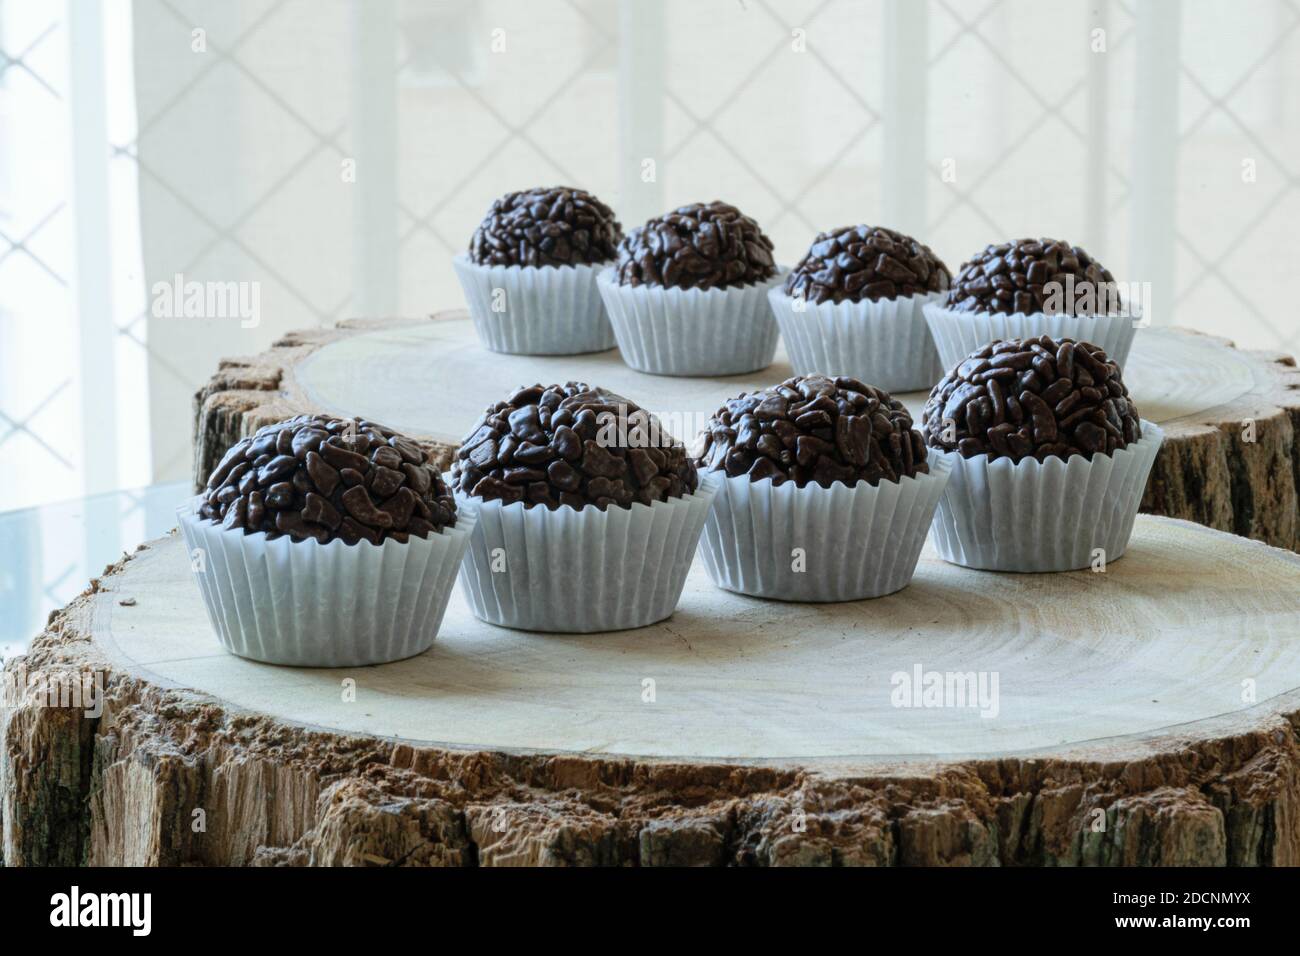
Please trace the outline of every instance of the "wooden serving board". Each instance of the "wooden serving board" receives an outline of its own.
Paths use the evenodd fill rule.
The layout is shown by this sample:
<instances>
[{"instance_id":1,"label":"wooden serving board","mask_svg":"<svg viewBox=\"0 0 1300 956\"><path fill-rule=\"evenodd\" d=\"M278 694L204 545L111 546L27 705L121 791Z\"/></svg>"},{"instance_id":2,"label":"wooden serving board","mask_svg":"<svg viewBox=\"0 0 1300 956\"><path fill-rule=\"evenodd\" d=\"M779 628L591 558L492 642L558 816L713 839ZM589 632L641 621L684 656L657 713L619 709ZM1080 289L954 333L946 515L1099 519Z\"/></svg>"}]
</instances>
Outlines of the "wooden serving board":
<instances>
[{"instance_id":1,"label":"wooden serving board","mask_svg":"<svg viewBox=\"0 0 1300 956\"><path fill-rule=\"evenodd\" d=\"M677 612L660 625L616 634L543 636L478 623L457 592L433 650L407 661L373 668L310 670L260 665L224 653L209 627L183 544L176 536L148 543L53 619L21 667L36 680L1 720L0 800L6 862L274 864L1153 864L1300 864L1300 556L1185 522L1140 516L1129 552L1102 572L1012 576L960 569L925 553L912 586L883 599L839 605L796 605L747 598L714 589L697 562ZM40 689L86 672L102 674L109 704L98 717L48 703ZM934 675L958 675L948 693L933 690Z\"/></svg>"},{"instance_id":2,"label":"wooden serving board","mask_svg":"<svg viewBox=\"0 0 1300 956\"><path fill-rule=\"evenodd\" d=\"M204 480L229 445L264 424L305 411L367 416L423 439L445 461L482 410L517 385L578 380L605 386L660 414L673 432L688 443L725 398L780 381L793 373L782 349L773 366L756 374L713 379L652 376L625 367L617 350L578 356L546 357L501 355L480 348L466 312L449 312L427 319L345 323L334 329L294 333L260 356L224 360L210 384L196 395L196 482ZM1142 503L1144 512L1182 518L1294 550L1300 548L1297 489L1300 484L1300 447L1294 439L1300 424L1300 373L1291 357L1236 349L1226 341L1179 329L1149 328L1138 331L1125 376L1141 415L1160 424L1167 434ZM899 396L919 419L924 392Z\"/></svg>"}]
</instances>

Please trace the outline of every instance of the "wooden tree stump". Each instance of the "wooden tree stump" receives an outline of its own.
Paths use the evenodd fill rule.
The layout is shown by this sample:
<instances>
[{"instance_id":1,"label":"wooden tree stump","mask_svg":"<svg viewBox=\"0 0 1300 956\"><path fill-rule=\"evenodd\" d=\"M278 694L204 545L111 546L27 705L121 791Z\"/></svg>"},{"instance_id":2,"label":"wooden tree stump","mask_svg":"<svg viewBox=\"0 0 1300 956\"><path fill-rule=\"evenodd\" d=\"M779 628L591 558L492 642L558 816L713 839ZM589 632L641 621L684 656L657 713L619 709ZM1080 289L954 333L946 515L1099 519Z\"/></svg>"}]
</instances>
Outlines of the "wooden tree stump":
<instances>
[{"instance_id":1,"label":"wooden tree stump","mask_svg":"<svg viewBox=\"0 0 1300 956\"><path fill-rule=\"evenodd\" d=\"M558 357L507 356L480 349L467 314L456 310L429 318L345 323L334 329L292 333L260 356L224 360L210 383L196 395L195 481L203 481L229 445L264 424L306 411L365 415L417 436L447 464L457 442L482 410L516 384L578 380L605 385L679 424L678 437L688 440L722 401L742 391L773 384L792 374L782 349L772 367L757 374L718 379L681 379L647 375L627 369L616 350L591 355ZM1161 424L1167 436L1153 470L1141 510L1147 513L1182 518L1293 550L1300 550L1297 490L1300 485L1300 372L1290 356L1236 349L1229 342L1183 329L1147 328L1138 333L1125 376L1142 416ZM918 417L924 393L900 396Z\"/></svg>"},{"instance_id":2,"label":"wooden tree stump","mask_svg":"<svg viewBox=\"0 0 1300 956\"><path fill-rule=\"evenodd\" d=\"M0 721L0 811L8 864L513 865L1300 864L1300 556L1186 522L1139 516L1130 552L1103 572L999 576L944 564L928 550L909 589L876 601L814 606L760 601L716 590L697 564L676 614L662 625L609 635L539 635L491 627L475 620L458 593L431 652L374 669L307 670L255 664L224 653L209 628L183 543L176 535L149 543L94 582L5 673L22 687ZM103 713L49 704L48 689L78 682L97 674L105 689ZM918 672L959 675L941 706L905 684Z\"/></svg>"},{"instance_id":3,"label":"wooden tree stump","mask_svg":"<svg viewBox=\"0 0 1300 956\"><path fill-rule=\"evenodd\" d=\"M1295 550L1300 376L1289 358L1240 351L1194 332L1148 329L1139 334L1127 376L1138 407L1167 431L1144 507L1200 523L1139 516L1129 553L1100 574L998 575L947 566L927 550L909 589L876 601L819 607L756 601L714 589L697 563L675 616L653 627L611 635L530 635L478 623L457 593L432 651L386 667L317 671L259 665L224 654L209 629L181 540L171 535L123 558L50 622L27 656L8 663L0 725L0 846L7 864L518 865L1300 864L1300 556L1200 526L1210 525ZM202 479L228 445L262 425L305 410L363 415L415 434L445 461L476 415L515 383L580 379L610 386L658 412L684 438L727 397L788 376L783 356L764 374L715 380L654 378L626 370L615 353L547 359L494 355L479 349L463 312L428 319L354 324L290 336L256 359L228 360L196 399L196 477ZM103 709L89 713L69 689L101 684ZM936 674L945 688L936 708L922 690ZM922 394L902 396L917 412Z\"/></svg>"}]
</instances>

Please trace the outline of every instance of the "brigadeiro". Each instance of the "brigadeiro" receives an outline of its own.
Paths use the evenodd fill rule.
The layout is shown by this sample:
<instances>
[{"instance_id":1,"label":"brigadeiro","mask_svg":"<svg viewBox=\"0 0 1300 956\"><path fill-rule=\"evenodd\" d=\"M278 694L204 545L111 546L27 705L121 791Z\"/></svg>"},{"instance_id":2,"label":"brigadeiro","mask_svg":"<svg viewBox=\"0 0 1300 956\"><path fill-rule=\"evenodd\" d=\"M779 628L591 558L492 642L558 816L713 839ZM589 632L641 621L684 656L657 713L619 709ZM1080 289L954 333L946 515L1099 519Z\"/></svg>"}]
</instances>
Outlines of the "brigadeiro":
<instances>
[{"instance_id":1,"label":"brigadeiro","mask_svg":"<svg viewBox=\"0 0 1300 956\"><path fill-rule=\"evenodd\" d=\"M795 373L842 374L873 382L892 391L928 390L944 371L922 310L926 304L940 301L951 283L950 271L929 247L900 232L877 226L855 225L819 233L804 257L788 274L783 286L767 293Z\"/></svg>"},{"instance_id":2,"label":"brigadeiro","mask_svg":"<svg viewBox=\"0 0 1300 956\"><path fill-rule=\"evenodd\" d=\"M559 186L511 192L494 201L472 237L467 251L452 261L461 284L481 343L493 351L521 354L573 354L611 349L616 344L596 284L596 275L615 260L622 229L610 207L585 190Z\"/></svg>"},{"instance_id":3,"label":"brigadeiro","mask_svg":"<svg viewBox=\"0 0 1300 956\"><path fill-rule=\"evenodd\" d=\"M1137 329L1143 320L1135 303L1125 302L1111 273L1080 246L1050 238L1030 238L990 245L964 263L943 301L927 304L924 311L944 366L950 368L976 349L992 341L1047 336L1099 343L1122 369Z\"/></svg>"},{"instance_id":4,"label":"brigadeiro","mask_svg":"<svg viewBox=\"0 0 1300 956\"><path fill-rule=\"evenodd\" d=\"M427 650L436 636L474 524L474 516L459 514L452 494L425 450L414 440L365 419L304 415L264 427L231 447L209 477L201 495L177 511L197 581L221 643L234 654L265 662L301 666L356 666L402 659Z\"/></svg>"},{"instance_id":5,"label":"brigadeiro","mask_svg":"<svg viewBox=\"0 0 1300 956\"><path fill-rule=\"evenodd\" d=\"M754 220L729 203L716 201L683 206L650 220L627 235L619 245L617 264L600 275L598 282L625 363L639 371L669 375L726 375L758 370L772 363L779 332L763 296L782 279L773 255L773 244Z\"/></svg>"},{"instance_id":6,"label":"brigadeiro","mask_svg":"<svg viewBox=\"0 0 1300 956\"><path fill-rule=\"evenodd\" d=\"M323 545L338 537L350 545L364 540L377 545L389 537L405 544L411 536L422 538L456 524L454 500L437 470L428 462L426 453L413 441L373 422L310 416L301 416L265 428L231 448L211 475L199 511L199 517L220 522L224 529L266 533L271 540L284 534L298 540L310 538Z\"/></svg>"},{"instance_id":7,"label":"brigadeiro","mask_svg":"<svg viewBox=\"0 0 1300 956\"><path fill-rule=\"evenodd\" d=\"M699 548L709 574L718 586L752 596L798 601L842 601L883 596L905 587L913 576L937 502L948 479L949 462L931 463L922 437L905 407L885 391L852 378L813 375L793 377L776 386L730 399L712 416L704 433L698 463L703 475L717 474L722 481Z\"/></svg>"},{"instance_id":8,"label":"brigadeiro","mask_svg":"<svg viewBox=\"0 0 1300 956\"><path fill-rule=\"evenodd\" d=\"M462 510L473 509L479 518L460 579L475 615L490 623L529 630L573 632L609 631L643 626L668 617L677 605L717 483L715 478L702 481L684 446L667 431L660 420L626 398L599 387L571 382L521 387L486 409L459 446L452 468L452 486Z\"/></svg>"},{"instance_id":9,"label":"brigadeiro","mask_svg":"<svg viewBox=\"0 0 1300 956\"><path fill-rule=\"evenodd\" d=\"M971 353L933 388L923 412L923 430L933 460L947 459L953 476L939 504L934 524L936 547L942 558L963 566L1006 571L1062 571L1102 565L1123 556L1163 432L1151 422L1141 420L1125 386L1119 366L1096 344L1043 336L990 343Z\"/></svg>"},{"instance_id":10,"label":"brigadeiro","mask_svg":"<svg viewBox=\"0 0 1300 956\"><path fill-rule=\"evenodd\" d=\"M588 506L603 510L612 505L628 507L634 502L649 505L695 491L698 484L698 472L687 456L685 447L660 431L658 443L652 440L656 420L633 403L608 391L571 382L561 386L520 388L487 411L456 453L452 474L457 489L482 500L543 505L553 511L563 505L579 511ZM620 443L619 424L625 431L636 430Z\"/></svg>"}]
</instances>

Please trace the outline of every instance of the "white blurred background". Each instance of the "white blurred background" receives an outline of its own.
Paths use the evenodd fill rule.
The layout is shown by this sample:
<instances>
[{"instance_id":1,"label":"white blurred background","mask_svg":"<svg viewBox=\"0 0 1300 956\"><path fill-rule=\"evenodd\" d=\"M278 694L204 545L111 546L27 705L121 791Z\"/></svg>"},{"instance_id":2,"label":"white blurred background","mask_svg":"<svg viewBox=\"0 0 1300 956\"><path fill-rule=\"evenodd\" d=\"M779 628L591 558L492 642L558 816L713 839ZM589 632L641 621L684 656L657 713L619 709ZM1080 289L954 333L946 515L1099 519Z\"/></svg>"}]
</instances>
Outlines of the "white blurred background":
<instances>
[{"instance_id":1,"label":"white blurred background","mask_svg":"<svg viewBox=\"0 0 1300 956\"><path fill-rule=\"evenodd\" d=\"M780 260L794 262L818 230L862 221L905 229L931 245L953 267L990 241L1045 234L1083 244L1121 279L1152 282L1155 323L1191 326L1257 348L1297 352L1300 322L1284 288L1296 269L1300 204L1300 58L1296 58L1300 6L1290 0L875 0L491 0L239 0L0 0L0 510L189 477L193 394L223 356L257 353L285 332L354 316L417 315L463 304L449 264L493 198L510 189L561 183L589 188L616 208L626 229L674 204L722 197L755 217L775 241ZM150 314L150 287L181 273L186 280L260 283L261 324L245 329L237 318L157 318Z\"/></svg>"}]
</instances>

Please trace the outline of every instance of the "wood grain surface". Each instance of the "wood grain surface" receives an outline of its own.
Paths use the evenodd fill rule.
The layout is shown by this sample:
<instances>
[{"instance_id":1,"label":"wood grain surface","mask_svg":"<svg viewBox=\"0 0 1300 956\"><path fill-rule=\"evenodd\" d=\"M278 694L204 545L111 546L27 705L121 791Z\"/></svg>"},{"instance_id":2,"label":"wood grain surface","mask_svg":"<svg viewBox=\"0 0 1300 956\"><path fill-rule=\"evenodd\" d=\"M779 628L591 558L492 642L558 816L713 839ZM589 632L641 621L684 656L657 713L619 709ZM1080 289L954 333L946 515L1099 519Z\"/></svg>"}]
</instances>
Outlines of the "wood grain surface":
<instances>
[{"instance_id":1,"label":"wood grain surface","mask_svg":"<svg viewBox=\"0 0 1300 956\"><path fill-rule=\"evenodd\" d=\"M1183 522L1140 517L1130 552L1102 573L996 575L959 569L924 556L913 586L887 599L828 607L762 602L719 592L696 574L676 615L662 625L613 635L530 635L474 622L457 595L434 650L399 665L313 672L251 663L223 654L207 626L183 546L174 538L158 540L116 566L62 613L8 673L23 669L23 691L1 719L0 800L7 863L578 865L582 864L1300 864L1300 557ZM997 678L996 696L968 701L897 694L919 666L921 673ZM98 716L50 703L45 690L99 673L108 701Z\"/></svg>"}]
</instances>

